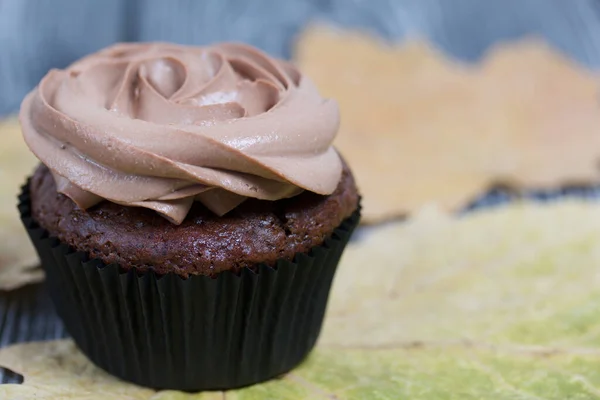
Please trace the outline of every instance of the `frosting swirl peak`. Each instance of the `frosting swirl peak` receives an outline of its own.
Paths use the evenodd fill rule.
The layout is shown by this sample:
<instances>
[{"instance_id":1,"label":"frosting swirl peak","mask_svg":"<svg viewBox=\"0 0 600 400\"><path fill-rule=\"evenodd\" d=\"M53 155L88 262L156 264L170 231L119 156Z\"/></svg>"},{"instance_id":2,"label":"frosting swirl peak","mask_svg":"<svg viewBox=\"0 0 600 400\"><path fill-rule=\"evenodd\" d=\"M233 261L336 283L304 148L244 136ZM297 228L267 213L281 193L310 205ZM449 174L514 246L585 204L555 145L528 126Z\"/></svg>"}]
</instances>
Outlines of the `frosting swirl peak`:
<instances>
[{"instance_id":1,"label":"frosting swirl peak","mask_svg":"<svg viewBox=\"0 0 600 400\"><path fill-rule=\"evenodd\" d=\"M199 201L214 212L222 216L249 197L268 200L276 200L294 196L304 190L326 195L334 191L341 176L341 160L331 145L340 124L337 103L322 98L310 80L300 74L295 67L284 61L272 58L252 47L236 44L223 44L207 47L196 47L159 43L147 44L118 44L84 58L63 70L51 70L23 102L20 115L24 138L30 148L53 173L58 191L69 197L82 208L87 208L105 199L116 203L153 209L177 224L182 222L194 201Z\"/></svg>"}]
</instances>

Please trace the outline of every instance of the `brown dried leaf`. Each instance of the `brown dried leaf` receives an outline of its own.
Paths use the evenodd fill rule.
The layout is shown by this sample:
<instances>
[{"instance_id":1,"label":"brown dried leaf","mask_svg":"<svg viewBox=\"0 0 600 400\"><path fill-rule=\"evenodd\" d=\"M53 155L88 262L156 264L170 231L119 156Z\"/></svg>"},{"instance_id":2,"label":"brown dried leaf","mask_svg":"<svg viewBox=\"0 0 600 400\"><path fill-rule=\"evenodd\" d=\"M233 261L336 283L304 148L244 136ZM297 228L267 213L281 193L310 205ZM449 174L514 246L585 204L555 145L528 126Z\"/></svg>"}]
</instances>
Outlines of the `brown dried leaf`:
<instances>
[{"instance_id":1,"label":"brown dried leaf","mask_svg":"<svg viewBox=\"0 0 600 400\"><path fill-rule=\"evenodd\" d=\"M25 182L26 176L32 172L38 160L31 153L23 141L17 119L4 120L0 120L0 135L2 142L0 149L0 290L10 290L31 283L41 281L43 277L43 272L38 266L38 260L35 252L20 221L16 207L19 188Z\"/></svg>"},{"instance_id":2,"label":"brown dried leaf","mask_svg":"<svg viewBox=\"0 0 600 400\"><path fill-rule=\"evenodd\" d=\"M555 188L567 183L600 183L600 174L597 164L600 154L600 111L597 100L599 86L597 77L568 61L540 42L530 41L503 46L492 50L479 66L468 66L449 59L424 42L410 41L391 47L359 33L341 33L314 26L304 33L296 48L296 58L304 72L312 78L325 96L336 98L340 104L343 119L336 145L352 167L364 196L364 221L370 223L410 213L431 202L439 204L443 209L457 210L495 184L504 184L517 188Z\"/></svg>"}]
</instances>

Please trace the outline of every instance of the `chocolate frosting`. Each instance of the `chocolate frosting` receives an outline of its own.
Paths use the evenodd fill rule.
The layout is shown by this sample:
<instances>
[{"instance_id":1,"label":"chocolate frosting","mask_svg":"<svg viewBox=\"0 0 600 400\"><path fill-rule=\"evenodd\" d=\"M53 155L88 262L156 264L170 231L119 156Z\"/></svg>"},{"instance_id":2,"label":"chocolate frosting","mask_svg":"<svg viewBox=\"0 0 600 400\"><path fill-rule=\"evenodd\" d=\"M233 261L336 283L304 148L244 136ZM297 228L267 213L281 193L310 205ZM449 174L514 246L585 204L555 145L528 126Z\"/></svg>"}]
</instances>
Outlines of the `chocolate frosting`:
<instances>
[{"instance_id":1,"label":"chocolate frosting","mask_svg":"<svg viewBox=\"0 0 600 400\"><path fill-rule=\"evenodd\" d=\"M223 215L249 197L274 200L295 196L305 189L325 196L335 190L342 174L341 160L331 145L340 124L337 103L322 98L310 80L300 74L295 67L284 61L272 58L252 47L236 44L222 44L209 47L196 47L159 43L147 44L118 44L82 59L63 70L51 70L23 102L20 115L24 138L31 150L53 173L58 191L69 197L81 208L88 208L104 199L120 204L150 208L177 224L182 222L194 201L199 201L216 214Z\"/></svg>"}]
</instances>

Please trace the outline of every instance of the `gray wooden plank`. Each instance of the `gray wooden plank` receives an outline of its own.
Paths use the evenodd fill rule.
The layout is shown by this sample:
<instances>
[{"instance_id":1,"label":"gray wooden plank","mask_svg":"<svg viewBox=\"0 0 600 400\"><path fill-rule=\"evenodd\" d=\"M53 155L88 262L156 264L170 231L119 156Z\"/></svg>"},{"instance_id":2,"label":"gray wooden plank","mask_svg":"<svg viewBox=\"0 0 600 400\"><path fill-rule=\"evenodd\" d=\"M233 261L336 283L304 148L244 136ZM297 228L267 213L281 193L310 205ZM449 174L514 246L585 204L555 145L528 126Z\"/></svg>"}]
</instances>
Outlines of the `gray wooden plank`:
<instances>
[{"instance_id":1,"label":"gray wooden plank","mask_svg":"<svg viewBox=\"0 0 600 400\"><path fill-rule=\"evenodd\" d=\"M216 41L246 41L279 56L290 56L290 45L298 31L309 21L319 19L374 32L390 40L398 40L408 36L425 36L438 43L444 50L466 60L476 60L494 41L515 39L524 35L535 34L546 38L557 47L582 62L595 66L600 66L600 16L598 0L514 0L492 1L470 0L276 0L211 0L207 1L185 0L107 0L100 2L82 2L78 0L1 0L0 6L0 115L16 110L23 95L34 86L49 68L64 66L83 55L116 41L137 40L161 40L192 44L203 44Z\"/></svg>"},{"instance_id":2,"label":"gray wooden plank","mask_svg":"<svg viewBox=\"0 0 600 400\"><path fill-rule=\"evenodd\" d=\"M42 284L35 284L13 291L0 291L0 347L15 343L37 340L46 340L63 338L67 336L62 323L57 316L53 306ZM0 369L0 382L5 383L19 382L19 376L12 374Z\"/></svg>"}]
</instances>

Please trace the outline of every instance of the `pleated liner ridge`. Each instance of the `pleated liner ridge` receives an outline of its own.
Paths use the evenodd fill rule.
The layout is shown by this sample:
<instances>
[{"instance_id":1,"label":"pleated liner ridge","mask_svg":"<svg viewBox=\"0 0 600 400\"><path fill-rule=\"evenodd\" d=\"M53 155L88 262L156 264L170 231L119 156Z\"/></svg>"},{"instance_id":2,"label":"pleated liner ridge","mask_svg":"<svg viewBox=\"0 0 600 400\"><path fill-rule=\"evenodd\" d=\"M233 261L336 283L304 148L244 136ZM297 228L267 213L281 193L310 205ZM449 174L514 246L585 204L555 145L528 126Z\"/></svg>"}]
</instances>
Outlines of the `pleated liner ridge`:
<instances>
[{"instance_id":1,"label":"pleated liner ridge","mask_svg":"<svg viewBox=\"0 0 600 400\"><path fill-rule=\"evenodd\" d=\"M132 270L125 272L116 264L104 264L101 260L93 259L52 237L32 219L28 183L19 197L19 208L22 220L39 255L47 275L47 286L60 317L79 348L98 366L117 377L146 387L192 391L242 387L276 377L292 369L302 361L314 346L321 328L331 284L342 252L359 220L359 210L343 222L323 244L306 253L297 253L293 262L279 259L275 268L260 264L257 273L244 268L238 276L226 270L215 277L195 276L185 279L173 274L160 276L152 272L138 274Z\"/></svg>"}]
</instances>

